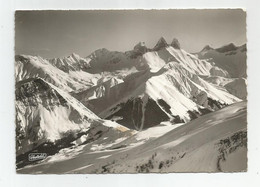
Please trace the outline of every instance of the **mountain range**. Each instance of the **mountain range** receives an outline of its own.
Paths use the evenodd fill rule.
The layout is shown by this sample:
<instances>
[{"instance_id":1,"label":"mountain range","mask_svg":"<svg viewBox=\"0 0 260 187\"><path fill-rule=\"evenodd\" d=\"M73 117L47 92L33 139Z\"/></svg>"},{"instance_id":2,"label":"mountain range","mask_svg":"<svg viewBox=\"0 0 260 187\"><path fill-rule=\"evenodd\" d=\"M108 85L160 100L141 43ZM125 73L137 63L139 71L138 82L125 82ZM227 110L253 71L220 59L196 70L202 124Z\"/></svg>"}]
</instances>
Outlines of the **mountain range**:
<instances>
[{"instance_id":1,"label":"mountain range","mask_svg":"<svg viewBox=\"0 0 260 187\"><path fill-rule=\"evenodd\" d=\"M74 53L66 57L50 59L45 59L39 56L23 55L15 55L15 72L16 143L17 171L23 173L37 172L50 173L57 173L81 171L83 154L102 154L102 162L94 161L101 169L90 165L86 173L113 172L152 172L163 171L167 172L180 171L226 171L224 161L217 160L219 153L215 150L209 154L216 154L213 166L208 170L205 163L200 166L196 164L191 167L186 166L182 163L190 162L200 154L193 149L204 151L204 147L213 151L214 144L207 141L218 143L222 139L229 139L235 136L239 136L235 142L225 149L238 149L244 153L246 126L245 118L247 89L246 88L246 45L240 46L230 44L215 49L206 45L200 52L192 54L182 49L180 44L175 37L169 45L162 36L153 48L147 48L144 42L140 42L131 50L125 52L111 51L105 48L99 49L84 58ZM177 148L173 142L179 139L191 142L180 147L181 151L175 154L167 165L163 160L167 158L166 152ZM36 163L36 168L32 167L32 163L27 160L28 155L33 152L44 152L48 154L47 159ZM77 168L72 170L66 166L75 155L79 162ZM124 158L125 162L134 164L135 168L122 164L119 158L122 153L129 155L129 159ZM150 156L157 157L160 149L160 160L157 164L157 169L153 168L154 163L149 163ZM243 119L240 126L231 125L226 127L230 118L232 124L239 119ZM175 168L168 164L175 161L180 164ZM57 164L61 165L59 169L48 169ZM142 157L137 159L133 151L137 151ZM112 151L110 156L103 156L108 150ZM200 139L198 134L210 138ZM193 139L201 143L192 144ZM161 149L166 146L164 156ZM239 115L235 115L231 111L237 111ZM66 155L67 159L58 159ZM226 133L222 135L222 127ZM113 161L109 157L115 157Z\"/></svg>"}]
</instances>

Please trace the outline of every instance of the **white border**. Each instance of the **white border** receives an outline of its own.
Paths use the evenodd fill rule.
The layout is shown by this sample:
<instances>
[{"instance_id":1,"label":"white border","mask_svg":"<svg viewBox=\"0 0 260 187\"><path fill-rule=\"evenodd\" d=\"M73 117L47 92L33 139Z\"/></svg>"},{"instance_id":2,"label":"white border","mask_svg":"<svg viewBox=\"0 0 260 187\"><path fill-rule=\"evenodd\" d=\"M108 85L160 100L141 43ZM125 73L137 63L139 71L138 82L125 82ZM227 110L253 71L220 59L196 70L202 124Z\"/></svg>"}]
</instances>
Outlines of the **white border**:
<instances>
[{"instance_id":1,"label":"white border","mask_svg":"<svg viewBox=\"0 0 260 187\"><path fill-rule=\"evenodd\" d=\"M234 186L238 187L253 186L260 186L260 168L259 151L260 138L259 119L260 111L259 106L260 86L259 82L260 64L259 56L260 44L259 38L260 29L259 24L260 12L259 14L260 1L256 0L188 0L152 0L148 1L142 0L113 0L60 0L56 1L52 0L0 0L0 65L1 69L0 78L0 143L1 147L0 156L0 186L70 186L82 185L93 186L154 186L158 187L175 186L187 187L194 186L216 186L227 187ZM216 174L146 174L130 175L126 174L114 175L25 175L16 175L15 170L14 123L14 66L14 11L35 9L41 10L48 9L82 9L168 9L171 8L243 8L247 10L248 40L248 93L249 98L248 109L249 147L249 153L248 172L244 173L224 174L226 173Z\"/></svg>"}]
</instances>

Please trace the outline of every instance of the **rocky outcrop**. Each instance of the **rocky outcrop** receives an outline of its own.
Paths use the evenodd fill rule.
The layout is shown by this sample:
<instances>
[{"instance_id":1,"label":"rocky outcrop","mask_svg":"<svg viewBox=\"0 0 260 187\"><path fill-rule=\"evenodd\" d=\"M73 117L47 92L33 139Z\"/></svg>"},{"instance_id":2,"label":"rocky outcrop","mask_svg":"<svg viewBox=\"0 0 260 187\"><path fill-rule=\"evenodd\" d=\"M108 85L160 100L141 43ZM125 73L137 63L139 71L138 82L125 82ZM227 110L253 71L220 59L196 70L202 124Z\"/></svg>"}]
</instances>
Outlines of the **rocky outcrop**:
<instances>
[{"instance_id":1,"label":"rocky outcrop","mask_svg":"<svg viewBox=\"0 0 260 187\"><path fill-rule=\"evenodd\" d=\"M163 37L161 37L153 49L155 51L157 51L161 49L169 46L166 41Z\"/></svg>"},{"instance_id":2,"label":"rocky outcrop","mask_svg":"<svg viewBox=\"0 0 260 187\"><path fill-rule=\"evenodd\" d=\"M180 45L179 41L175 38L174 38L171 44L172 47L176 49L180 49L181 48Z\"/></svg>"}]
</instances>

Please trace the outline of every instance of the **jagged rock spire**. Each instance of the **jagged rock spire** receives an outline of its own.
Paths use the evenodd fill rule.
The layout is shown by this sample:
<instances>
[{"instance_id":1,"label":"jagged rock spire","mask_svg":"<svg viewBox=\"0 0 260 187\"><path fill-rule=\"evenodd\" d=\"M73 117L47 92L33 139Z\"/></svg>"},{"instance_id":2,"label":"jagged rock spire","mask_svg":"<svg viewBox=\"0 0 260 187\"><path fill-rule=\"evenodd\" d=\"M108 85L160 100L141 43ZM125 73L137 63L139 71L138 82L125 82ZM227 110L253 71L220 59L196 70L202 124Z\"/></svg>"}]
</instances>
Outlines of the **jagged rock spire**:
<instances>
[{"instance_id":1,"label":"jagged rock spire","mask_svg":"<svg viewBox=\"0 0 260 187\"><path fill-rule=\"evenodd\" d=\"M180 45L179 41L175 38L174 38L171 44L172 47L176 49L180 49Z\"/></svg>"},{"instance_id":2,"label":"jagged rock spire","mask_svg":"<svg viewBox=\"0 0 260 187\"><path fill-rule=\"evenodd\" d=\"M166 41L163 37L161 37L153 49L154 50L156 51L161 49L165 47L168 47L169 46Z\"/></svg>"}]
</instances>

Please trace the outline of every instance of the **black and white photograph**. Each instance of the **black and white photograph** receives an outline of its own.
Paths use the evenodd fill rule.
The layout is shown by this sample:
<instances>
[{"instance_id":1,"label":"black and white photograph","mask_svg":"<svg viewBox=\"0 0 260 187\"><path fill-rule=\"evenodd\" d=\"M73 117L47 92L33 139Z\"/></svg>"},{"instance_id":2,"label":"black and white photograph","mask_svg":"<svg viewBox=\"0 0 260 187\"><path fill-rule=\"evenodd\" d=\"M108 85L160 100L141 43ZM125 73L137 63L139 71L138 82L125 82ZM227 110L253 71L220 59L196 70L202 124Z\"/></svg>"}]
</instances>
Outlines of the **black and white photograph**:
<instances>
[{"instance_id":1,"label":"black and white photograph","mask_svg":"<svg viewBox=\"0 0 260 187\"><path fill-rule=\"evenodd\" d=\"M247 32L246 21L247 11L240 8L231 9L177 9L95 10L15 10L15 48L14 77L15 83L15 122L15 165L17 174L128 174L151 173L221 173L248 172L247 101Z\"/></svg>"}]
</instances>

